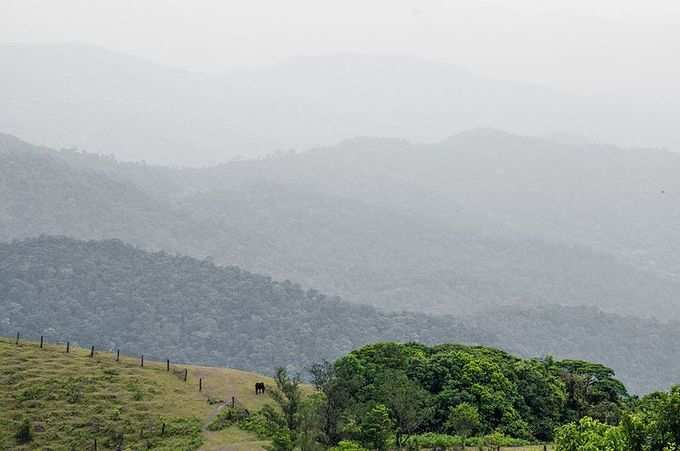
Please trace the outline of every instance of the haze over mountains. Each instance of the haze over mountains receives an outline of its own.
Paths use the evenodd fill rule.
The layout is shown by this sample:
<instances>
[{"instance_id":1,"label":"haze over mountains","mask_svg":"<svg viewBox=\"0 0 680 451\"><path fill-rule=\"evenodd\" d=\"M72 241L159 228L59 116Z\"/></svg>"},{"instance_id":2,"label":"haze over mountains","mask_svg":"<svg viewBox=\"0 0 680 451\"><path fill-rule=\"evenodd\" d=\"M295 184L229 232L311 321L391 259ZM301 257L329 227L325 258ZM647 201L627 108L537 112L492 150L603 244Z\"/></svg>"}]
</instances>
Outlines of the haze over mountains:
<instances>
[{"instance_id":1,"label":"haze over mountains","mask_svg":"<svg viewBox=\"0 0 680 451\"><path fill-rule=\"evenodd\" d=\"M130 267L149 265L148 284L190 269L198 294L177 290L206 310L197 313L219 337L225 324L219 277L260 286L252 305L244 298L226 303L263 331L262 360L244 354L227 361L217 353L217 341L196 355L201 340L173 347L182 356L200 355L199 361L266 370L276 356L300 369L318 355L333 359L357 345L380 339L410 339L479 341L530 356L548 354L601 361L615 368L634 392L667 387L677 374L680 283L680 154L662 150L619 147L561 135L542 138L476 126L492 124L531 135L554 130L579 130L632 142L651 135L665 122L637 122L643 112L610 103L606 108L537 87L482 79L458 68L393 57L373 58L346 56L300 59L265 70L235 71L218 76L178 71L93 47L71 46L1 46L0 57L12 70L0 71L0 150L0 241L29 240L4 246L5 261L0 261L2 302L13 299L13 313L1 319L8 334L14 328L49 328L49 324L21 319L37 299L53 303L70 330L74 320L92 321L83 339L92 337L104 318L88 292L72 292L60 271L67 258L102 259L108 263L82 268L81 276L106 282L95 289L97 302L123 302L105 272L119 270L129 284ZM357 329L353 336L325 325L314 303L340 295L334 304ZM267 295L282 286L295 292L286 298L300 311L298 330L282 332L296 315L279 305L260 323L269 302L287 302ZM149 297L142 285L132 284L129 310L139 302L152 305L154 322L168 292ZM300 344L291 354L269 344L286 342L295 333L323 329L323 340ZM121 161L103 154L175 164L224 163L200 168L185 168ZM173 332L199 330L178 320L188 312L177 298ZM151 346L154 338L135 325L137 336L125 336L131 346ZM50 261L35 274L17 269L44 258ZM120 240L140 248L135 250L118 242L85 243L71 240ZM270 156L224 162L234 155L266 154ZM648 143L671 142L669 128ZM143 251L178 253L188 258L149 254ZM251 329L245 327L238 343L244 347ZM412 139L357 137L361 136L408 136ZM34 239L42 234L70 237ZM76 146L91 152L55 148Z\"/></svg>"},{"instance_id":2,"label":"haze over mountains","mask_svg":"<svg viewBox=\"0 0 680 451\"><path fill-rule=\"evenodd\" d=\"M115 161L90 154L36 147L8 135L0 136L0 239L6 241L48 234L87 239L117 238L146 249L178 252L290 280L352 301L389 309L449 313L463 320L460 339L477 340L529 356L551 353L563 357L598 359L612 366L635 392L672 384L680 354L677 322L663 323L602 313L586 304L610 311L677 320L676 298L679 292L672 253L649 245L642 256L664 264L650 265L627 240L600 241L595 225L586 221L579 228L559 219L588 207L599 222L616 213L621 228L635 225L633 196L648 196L643 209L648 216L669 221L644 222L648 235L630 235L640 247L673 220L674 211L663 202L674 197L674 180L667 178L664 193L641 192L646 173L637 170L633 178L626 171L589 173L591 165L576 166L574 154L613 168L629 165L674 168L677 156L671 153L649 153L596 146L585 148L486 130L467 133L437 145L420 145L390 140L358 139L330 148L262 160L242 161L207 169L174 169ZM571 187L575 196L582 190L580 202L561 202L563 210L546 208L565 192L553 183L557 176L537 177L552 166L567 170L582 183ZM2 280L4 288L13 292L23 310L35 296L13 276ZM87 299L57 290L39 295L69 300L90 310ZM616 198L613 185L628 196L617 203L617 210L595 208ZM237 364L250 369L266 369L263 362L243 357ZM328 347L323 355L332 358L352 347L346 342L341 348ZM34 260L39 240L7 251L30 251ZM8 333L23 316L15 313L3 324ZM208 352L201 361L236 365ZM503 202L511 202L527 215L515 216ZM469 326L483 334L482 338L463 334ZM150 347L153 337L129 337ZM244 315L254 314L249 303L240 306ZM82 244L66 242L66 249L84 249ZM480 170L491 159L496 164L491 171ZM316 330L319 326L302 319L299 323ZM264 328L279 331L278 320ZM538 169L519 175L518 167ZM505 168L507 178L496 175L499 167ZM454 319L445 320L456 334ZM297 366L310 360L290 360ZM195 283L213 283L199 277ZM190 346L176 352L194 352ZM422 166L412 163L416 154ZM384 327L395 327L388 318Z\"/></svg>"},{"instance_id":3,"label":"haze over mountains","mask_svg":"<svg viewBox=\"0 0 680 451\"><path fill-rule=\"evenodd\" d=\"M676 300L680 289L675 228L677 211L671 208L680 191L672 173L680 164L679 155L595 147L585 148L479 130L435 145L418 145L388 140L351 140L333 148L263 160L244 161L207 169L179 170L117 162L85 154L40 150L10 137L3 138L4 239L59 234L81 238L117 238L149 248L189 254L294 281L358 302L396 309L410 309L460 314L479 311L500 305L554 303L597 306L615 312L678 319Z\"/></svg>"},{"instance_id":4,"label":"haze over mountains","mask_svg":"<svg viewBox=\"0 0 680 451\"><path fill-rule=\"evenodd\" d=\"M33 142L58 147L76 147L125 159L178 164L203 165L224 162L237 155L264 155L278 149L305 148L336 142L354 136L391 136L417 141L438 141L452 134L476 127L496 127L522 134L539 135L561 132L584 134L601 141L680 149L680 137L673 119L677 113L673 102L642 107L625 96L594 98L562 93L542 86L482 78L460 67L407 57L350 54L299 58L275 65L253 69L234 69L218 75L193 73L149 63L141 59L85 45L0 45L0 59L7 70L0 71L0 96L4 106L0 114L0 129Z\"/></svg>"}]
</instances>

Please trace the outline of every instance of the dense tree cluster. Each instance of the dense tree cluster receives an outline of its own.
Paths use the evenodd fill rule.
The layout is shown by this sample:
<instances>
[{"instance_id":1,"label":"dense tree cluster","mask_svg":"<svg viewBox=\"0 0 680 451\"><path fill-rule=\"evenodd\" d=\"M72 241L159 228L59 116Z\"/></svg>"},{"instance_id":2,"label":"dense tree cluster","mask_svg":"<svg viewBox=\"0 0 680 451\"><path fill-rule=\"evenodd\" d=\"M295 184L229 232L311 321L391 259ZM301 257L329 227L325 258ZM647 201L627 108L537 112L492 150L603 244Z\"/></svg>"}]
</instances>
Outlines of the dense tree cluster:
<instances>
[{"instance_id":1,"label":"dense tree cluster","mask_svg":"<svg viewBox=\"0 0 680 451\"><path fill-rule=\"evenodd\" d=\"M420 344L377 343L355 350L333 363L316 364L312 369L315 384L324 397L324 402L319 411L320 425L320 442L333 445L344 439L352 439L373 448L382 449L376 444L384 442L376 430L392 432L396 445L402 445L412 435L425 432L458 435L463 437L495 434L529 440L551 440L556 427L589 414L607 424L616 424L629 398L625 388L615 377L610 368L584 361L544 359L522 359L493 348L449 344L430 347Z\"/></svg>"},{"instance_id":2,"label":"dense tree cluster","mask_svg":"<svg viewBox=\"0 0 680 451\"><path fill-rule=\"evenodd\" d=\"M586 449L616 451L672 451L680 448L680 386L673 386L669 392L654 392L631 404L621 416L619 423L615 425L607 424L587 416L557 429L556 434L557 451L578 451Z\"/></svg>"},{"instance_id":3,"label":"dense tree cluster","mask_svg":"<svg viewBox=\"0 0 680 451\"><path fill-rule=\"evenodd\" d=\"M358 346L378 340L420 340L433 343L448 341L481 342L490 338L451 318L434 318L415 313L387 314L370 307L351 304L298 286L288 281L280 282L233 267L220 267L209 261L160 253L150 253L116 241L78 241L66 238L45 237L0 245L0 334L12 335L19 331L26 337L45 335L47 340L68 340L87 346L94 344L100 349L121 349L127 353L137 353L160 359L216 365L268 372L278 365L300 370L320 358L333 359Z\"/></svg>"}]
</instances>

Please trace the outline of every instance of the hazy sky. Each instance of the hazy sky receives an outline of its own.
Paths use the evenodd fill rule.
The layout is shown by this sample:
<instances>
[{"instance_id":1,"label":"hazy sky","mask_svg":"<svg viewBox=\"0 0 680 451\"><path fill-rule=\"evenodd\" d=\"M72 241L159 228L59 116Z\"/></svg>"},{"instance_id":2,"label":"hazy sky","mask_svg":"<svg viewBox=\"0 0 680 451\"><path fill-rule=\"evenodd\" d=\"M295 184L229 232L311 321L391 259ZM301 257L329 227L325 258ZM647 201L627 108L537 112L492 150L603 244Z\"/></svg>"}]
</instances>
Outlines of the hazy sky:
<instances>
[{"instance_id":1,"label":"hazy sky","mask_svg":"<svg viewBox=\"0 0 680 451\"><path fill-rule=\"evenodd\" d=\"M545 83L586 94L596 92L638 92L677 90L680 71L680 2L676 0L475 0L359 0L325 1L321 0L249 1L185 0L0 0L0 42L54 42L75 41L94 44L146 57L155 61L202 71L220 70L231 66L268 64L294 56L347 52L408 54L459 64L485 75Z\"/></svg>"}]
</instances>

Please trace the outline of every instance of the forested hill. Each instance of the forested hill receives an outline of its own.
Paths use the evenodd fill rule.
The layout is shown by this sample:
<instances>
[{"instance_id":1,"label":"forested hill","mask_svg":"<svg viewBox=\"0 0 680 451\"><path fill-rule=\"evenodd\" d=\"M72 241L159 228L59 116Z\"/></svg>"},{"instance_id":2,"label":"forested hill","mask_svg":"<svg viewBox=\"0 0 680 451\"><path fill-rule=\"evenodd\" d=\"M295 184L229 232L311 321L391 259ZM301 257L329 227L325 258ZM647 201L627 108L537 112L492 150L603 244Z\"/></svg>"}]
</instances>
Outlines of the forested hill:
<instances>
[{"instance_id":1,"label":"forested hill","mask_svg":"<svg viewBox=\"0 0 680 451\"><path fill-rule=\"evenodd\" d=\"M313 291L306 291L291 282L276 282L267 277L250 273L235 267L219 267L210 262L162 253L149 253L117 241L78 241L66 238L45 237L0 245L0 335L12 335L18 331L27 336L45 335L48 340L67 339L103 349L119 348L128 353L178 361L216 365L268 372L278 365L300 370L321 359L333 359L363 344L385 340L431 342L490 342L493 338L452 318L434 318L415 313L393 314L381 313L370 307L351 304Z\"/></svg>"},{"instance_id":2,"label":"forested hill","mask_svg":"<svg viewBox=\"0 0 680 451\"><path fill-rule=\"evenodd\" d=\"M170 357L178 361L220 365L269 372L278 364L299 370L320 359L332 359L363 344L386 340L419 341L426 343L466 342L494 345L529 358L551 354L561 358L601 358L634 392L643 393L678 383L680 334L676 323L666 324L606 314L593 308L546 307L496 310L470 317L432 317L416 313L383 313L371 307L353 304L265 276L250 273L235 267L220 267L207 260L144 251L116 240L82 241L57 237L44 237L0 245L0 335L14 335L18 330L27 337L45 335L48 340L68 340L105 349L117 348L162 359Z\"/></svg>"},{"instance_id":3,"label":"forested hill","mask_svg":"<svg viewBox=\"0 0 680 451\"><path fill-rule=\"evenodd\" d=\"M236 265L250 271L297 282L350 301L395 310L410 310L459 315L509 304L590 304L606 310L639 315L657 314L665 318L680 317L674 302L680 292L680 281L630 265L618 257L579 245L532 239L488 217L501 212L499 205L469 200L481 192L465 186L463 194L450 191L443 182L446 170L438 170L429 185L422 185L429 167L444 166L453 174L458 169L457 184L462 184L462 176L450 154L395 141L354 141L335 148L264 161L237 162L222 168L181 170L126 163L75 152L61 152L35 147L9 136L0 136L0 241L46 235L66 235L78 239L119 239L150 250L163 250L201 258L212 255L218 264ZM405 170L414 155L428 156L430 166ZM542 207L553 195L545 194L544 204L521 207L528 212L548 211ZM504 186L496 188L500 194L515 188ZM521 203L522 194L514 201L506 199L504 204ZM555 218L537 219L555 225Z\"/></svg>"}]
</instances>

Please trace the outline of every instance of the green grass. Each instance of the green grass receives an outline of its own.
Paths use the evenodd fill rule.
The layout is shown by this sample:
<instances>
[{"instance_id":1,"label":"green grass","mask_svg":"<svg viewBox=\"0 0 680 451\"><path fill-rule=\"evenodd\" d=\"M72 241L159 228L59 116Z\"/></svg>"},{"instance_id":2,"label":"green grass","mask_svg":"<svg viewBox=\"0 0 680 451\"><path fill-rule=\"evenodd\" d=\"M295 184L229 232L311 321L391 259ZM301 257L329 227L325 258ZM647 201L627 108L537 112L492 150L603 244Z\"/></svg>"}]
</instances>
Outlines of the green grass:
<instances>
[{"instance_id":1,"label":"green grass","mask_svg":"<svg viewBox=\"0 0 680 451\"><path fill-rule=\"evenodd\" d=\"M209 399L231 400L232 395L247 409L254 411L271 399L267 396L254 396L254 383L259 380L271 385L272 380L256 374L227 369L174 365L168 373L164 363L145 361L144 368L140 368L138 359L122 356L119 363L111 353L96 352L94 358L89 358L89 350L74 348L67 354L63 345L47 344L42 350L37 343L23 342L17 347L11 339L0 340L0 450L91 450L97 440L98 450L113 450L122 441L123 449L193 450L201 448L207 450L260 449L265 442L258 441L254 435L232 428L216 432L205 431L205 427L220 406L208 403ZM18 443L14 435L26 418L30 423L33 437L29 443ZM185 367L189 370L186 384L180 374ZM198 391L198 379L203 378L203 392ZM160 433L165 422L165 434Z\"/></svg>"}]
</instances>

